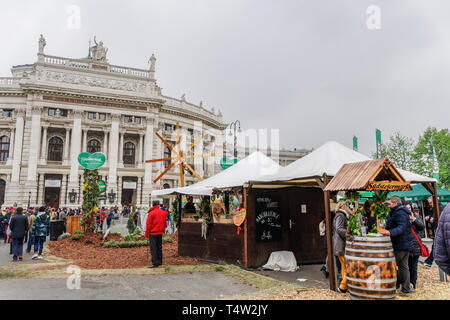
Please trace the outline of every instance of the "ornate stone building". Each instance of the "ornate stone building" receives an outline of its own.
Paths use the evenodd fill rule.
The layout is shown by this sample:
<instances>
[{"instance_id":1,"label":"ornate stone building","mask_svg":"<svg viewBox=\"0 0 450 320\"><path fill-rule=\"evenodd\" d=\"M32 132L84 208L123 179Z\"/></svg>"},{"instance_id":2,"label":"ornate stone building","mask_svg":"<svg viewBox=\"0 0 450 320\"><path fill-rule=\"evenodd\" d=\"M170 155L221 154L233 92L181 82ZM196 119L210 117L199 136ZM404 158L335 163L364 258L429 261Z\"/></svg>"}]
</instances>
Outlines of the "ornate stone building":
<instances>
[{"instance_id":1,"label":"ornate stone building","mask_svg":"<svg viewBox=\"0 0 450 320\"><path fill-rule=\"evenodd\" d=\"M79 207L82 201L83 168L78 164L77 157L80 152L103 152L106 156L106 163L99 170L99 174L107 185L107 198L99 203L106 206L133 203L148 206L151 189L178 186L179 176L178 168L173 168L156 183L152 182L171 162L144 163L149 159L170 157L171 152L154 133L158 132L174 146L176 142L175 125L179 121L184 144L188 146L206 130L206 135L194 149L195 154L216 152L216 158L195 158L191 164L200 176L210 176L220 170L219 161L223 151L223 130L227 127L222 121L221 113L207 110L202 106L187 102L184 95L179 99L164 96L155 79L155 56L151 56L148 70L111 65L107 59L107 51L102 42L91 45L88 58L74 59L44 54L45 40L41 35L36 63L16 66L11 69L12 77L0 77L0 204L9 205L38 206L44 203L53 206ZM196 177L186 172L186 185L197 182Z\"/></svg>"}]
</instances>

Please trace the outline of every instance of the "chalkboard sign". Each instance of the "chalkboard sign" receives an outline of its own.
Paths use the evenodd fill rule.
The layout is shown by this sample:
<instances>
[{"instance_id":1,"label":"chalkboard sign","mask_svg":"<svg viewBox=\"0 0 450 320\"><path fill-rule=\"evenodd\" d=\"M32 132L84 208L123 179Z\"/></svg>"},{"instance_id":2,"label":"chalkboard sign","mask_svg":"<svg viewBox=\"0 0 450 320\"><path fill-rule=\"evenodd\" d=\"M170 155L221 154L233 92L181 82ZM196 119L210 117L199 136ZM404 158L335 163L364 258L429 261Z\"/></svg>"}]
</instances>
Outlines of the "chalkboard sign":
<instances>
[{"instance_id":1,"label":"chalkboard sign","mask_svg":"<svg viewBox=\"0 0 450 320\"><path fill-rule=\"evenodd\" d=\"M276 196L256 196L255 210L256 240L258 242L274 242L281 241L281 233L282 229L281 226L280 203L280 198Z\"/></svg>"}]
</instances>

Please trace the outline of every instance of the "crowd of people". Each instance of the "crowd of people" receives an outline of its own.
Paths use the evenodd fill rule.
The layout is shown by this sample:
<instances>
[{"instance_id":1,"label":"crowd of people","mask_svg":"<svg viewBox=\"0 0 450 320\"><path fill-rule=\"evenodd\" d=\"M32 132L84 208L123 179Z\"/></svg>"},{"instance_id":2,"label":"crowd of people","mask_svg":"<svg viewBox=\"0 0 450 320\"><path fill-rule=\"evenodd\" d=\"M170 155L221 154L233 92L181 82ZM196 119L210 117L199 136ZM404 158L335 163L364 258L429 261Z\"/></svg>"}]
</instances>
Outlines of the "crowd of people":
<instances>
[{"instance_id":1,"label":"crowd of people","mask_svg":"<svg viewBox=\"0 0 450 320\"><path fill-rule=\"evenodd\" d=\"M409 202L402 203L401 197L393 196L388 199L386 204L390 209L386 222L386 228L378 232L385 236L390 236L393 248L397 269L397 281L396 285L403 295L415 292L417 285L417 276L419 257L428 257L421 263L430 268L434 260L445 273L449 274L450 270L450 203L446 207L440 205L441 216L437 227L436 224L437 220L434 214L432 197L428 198L428 208L423 221L419 214L419 209ZM333 253L336 258L337 266L341 274L341 280L337 290L345 294L348 289L344 255L347 235L347 221L352 212L350 203L341 200L337 205L332 227ZM421 241L425 234L425 226L427 222L432 234L436 236L430 253ZM328 270L325 265L321 270L328 276Z\"/></svg>"}]
</instances>

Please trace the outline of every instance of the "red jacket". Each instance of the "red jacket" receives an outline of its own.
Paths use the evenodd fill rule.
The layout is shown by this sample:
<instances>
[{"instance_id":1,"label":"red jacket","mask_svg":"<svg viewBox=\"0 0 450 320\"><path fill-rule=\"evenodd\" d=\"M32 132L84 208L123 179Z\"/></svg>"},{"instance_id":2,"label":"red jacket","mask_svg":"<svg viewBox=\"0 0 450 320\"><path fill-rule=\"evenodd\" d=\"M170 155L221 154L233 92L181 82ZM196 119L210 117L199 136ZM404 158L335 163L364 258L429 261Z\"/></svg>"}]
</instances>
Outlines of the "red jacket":
<instances>
[{"instance_id":1,"label":"red jacket","mask_svg":"<svg viewBox=\"0 0 450 320\"><path fill-rule=\"evenodd\" d=\"M148 238L150 234L151 235L158 235L163 234L166 228L167 224L167 216L168 212L164 210L160 209L159 205L152 207L149 212L148 215L146 223L146 228L145 237Z\"/></svg>"}]
</instances>

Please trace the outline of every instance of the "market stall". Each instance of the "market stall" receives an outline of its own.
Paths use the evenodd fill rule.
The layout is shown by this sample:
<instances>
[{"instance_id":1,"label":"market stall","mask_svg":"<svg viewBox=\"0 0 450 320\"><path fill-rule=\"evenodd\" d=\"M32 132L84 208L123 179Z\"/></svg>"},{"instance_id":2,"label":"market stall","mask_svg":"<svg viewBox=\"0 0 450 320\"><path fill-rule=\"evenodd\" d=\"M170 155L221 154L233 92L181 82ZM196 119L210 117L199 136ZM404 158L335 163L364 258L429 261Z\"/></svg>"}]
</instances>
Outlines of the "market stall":
<instances>
[{"instance_id":1,"label":"market stall","mask_svg":"<svg viewBox=\"0 0 450 320\"><path fill-rule=\"evenodd\" d=\"M281 195L282 233L283 244L277 247L288 247L293 252L300 263L308 263L316 260L320 256L321 262L325 261L326 254L323 250L324 237L319 235L318 229L319 221L326 219L326 241L328 249L332 248L331 231L331 212L336 202L336 192L325 191L323 190L344 164L373 160L370 158L331 140L312 152L289 165L280 169L277 174L265 176L249 183L248 188L249 192L248 205L252 203L252 194ZM249 266L261 264L269 257L271 247L261 251L253 239L253 235L248 235L248 258ZM398 169L397 172L407 181L413 183L421 183L435 195L436 180L410 172ZM252 207L248 206L247 218L249 225L248 232L251 233L254 228L251 221L255 217ZM329 269L330 273L330 289L335 290L334 269L332 264ZM328 251L329 261L334 261ZM254 251L258 251L256 257Z\"/></svg>"},{"instance_id":2,"label":"market stall","mask_svg":"<svg viewBox=\"0 0 450 320\"><path fill-rule=\"evenodd\" d=\"M276 173L280 168L277 163L260 152L254 152L227 169L209 178L187 187L152 191L152 197L159 197L171 195L177 195L172 207L180 216L178 227L179 243L178 250L180 256L199 258L208 261L223 261L240 265L244 265L245 231L246 194L244 184L251 180L264 175ZM195 212L185 209L182 204L186 203L189 196L197 197Z\"/></svg>"},{"instance_id":3,"label":"market stall","mask_svg":"<svg viewBox=\"0 0 450 320\"><path fill-rule=\"evenodd\" d=\"M345 249L345 267L350 295L354 299L394 299L396 290L396 266L394 253L390 237L378 233L384 228L386 218L390 210L385 204L386 198L390 191L407 191L412 189L411 185L403 177L389 160L385 159L370 160L343 165L337 173L324 189L326 193L331 192L346 191L345 200L352 204L352 213L348 219L346 248ZM371 191L375 193L370 203L369 213L359 206L359 195L357 191ZM376 217L376 222L371 227L368 223L368 219L364 219L366 215ZM328 253L330 262L332 255L331 248ZM328 209L325 215L331 215Z\"/></svg>"}]
</instances>

